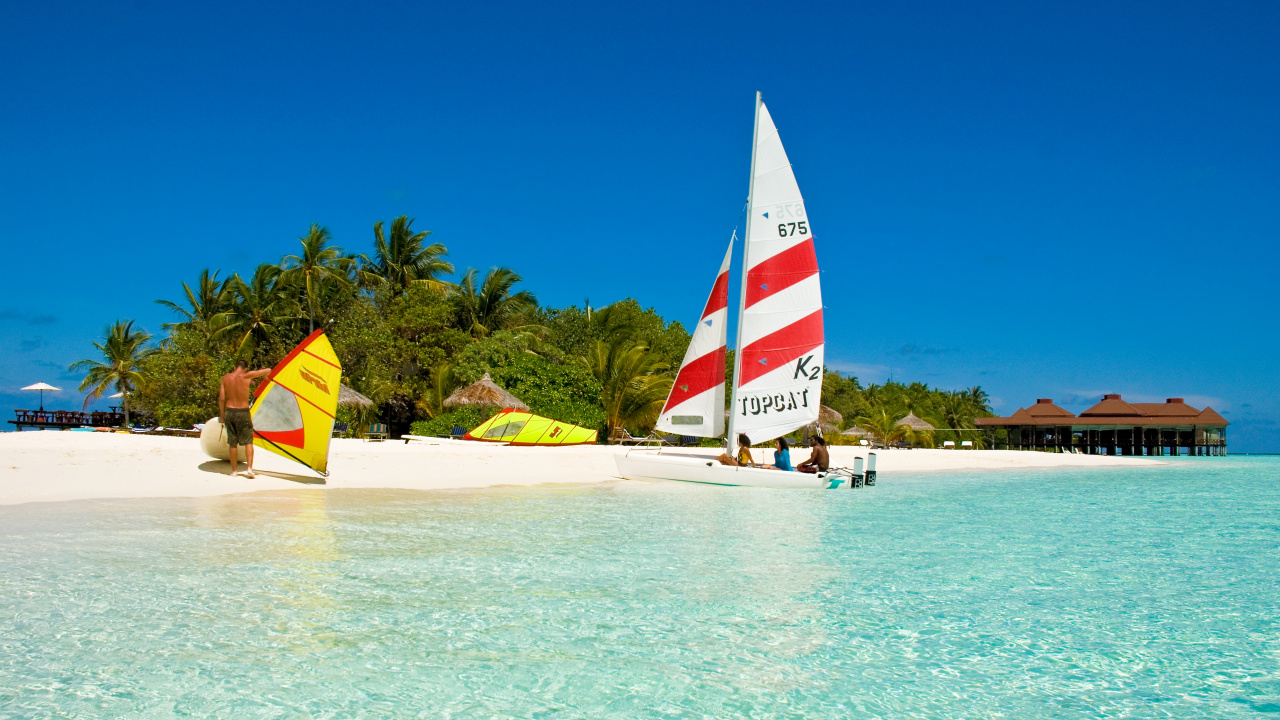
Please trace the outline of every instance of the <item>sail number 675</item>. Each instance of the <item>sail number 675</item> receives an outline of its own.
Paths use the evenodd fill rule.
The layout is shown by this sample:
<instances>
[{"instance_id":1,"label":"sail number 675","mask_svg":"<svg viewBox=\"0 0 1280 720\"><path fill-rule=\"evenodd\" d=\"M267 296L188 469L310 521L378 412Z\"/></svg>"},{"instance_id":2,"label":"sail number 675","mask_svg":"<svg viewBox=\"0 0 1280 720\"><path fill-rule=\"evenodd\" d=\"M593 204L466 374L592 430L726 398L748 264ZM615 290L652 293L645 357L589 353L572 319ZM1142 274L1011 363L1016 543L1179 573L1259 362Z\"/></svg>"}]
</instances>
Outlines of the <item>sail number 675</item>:
<instances>
[{"instance_id":1,"label":"sail number 675","mask_svg":"<svg viewBox=\"0 0 1280 720\"><path fill-rule=\"evenodd\" d=\"M778 226L779 237L784 237L793 236L797 234L803 235L807 235L809 231L807 227L806 221L798 221L800 222L780 223Z\"/></svg>"}]
</instances>

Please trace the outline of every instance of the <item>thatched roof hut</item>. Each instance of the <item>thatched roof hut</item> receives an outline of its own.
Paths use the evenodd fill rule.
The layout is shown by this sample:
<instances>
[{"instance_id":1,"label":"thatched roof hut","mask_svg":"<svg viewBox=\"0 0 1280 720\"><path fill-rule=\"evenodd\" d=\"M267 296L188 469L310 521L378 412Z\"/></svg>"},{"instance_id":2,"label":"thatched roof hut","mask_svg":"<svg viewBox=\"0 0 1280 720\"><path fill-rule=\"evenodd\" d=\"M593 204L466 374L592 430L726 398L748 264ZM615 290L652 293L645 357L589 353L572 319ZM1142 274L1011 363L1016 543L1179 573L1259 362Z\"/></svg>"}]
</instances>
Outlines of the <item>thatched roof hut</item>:
<instances>
[{"instance_id":1,"label":"thatched roof hut","mask_svg":"<svg viewBox=\"0 0 1280 720\"><path fill-rule=\"evenodd\" d=\"M858 438L868 438L872 437L872 433L860 427L855 426L843 431L842 435Z\"/></svg>"},{"instance_id":2,"label":"thatched roof hut","mask_svg":"<svg viewBox=\"0 0 1280 720\"><path fill-rule=\"evenodd\" d=\"M924 420L918 417L912 413L909 414L895 423L896 426L906 426L918 432L930 431L934 431L936 428Z\"/></svg>"},{"instance_id":3,"label":"thatched roof hut","mask_svg":"<svg viewBox=\"0 0 1280 720\"><path fill-rule=\"evenodd\" d=\"M844 419L841 413L825 405L820 405L820 409L818 418L818 422L823 425L838 426Z\"/></svg>"},{"instance_id":4,"label":"thatched roof hut","mask_svg":"<svg viewBox=\"0 0 1280 720\"><path fill-rule=\"evenodd\" d=\"M457 390L444 400L443 405L448 408L454 408L466 406L472 406L520 410L528 411L529 407L513 395L495 384L487 372L482 378L472 385Z\"/></svg>"},{"instance_id":5,"label":"thatched roof hut","mask_svg":"<svg viewBox=\"0 0 1280 720\"><path fill-rule=\"evenodd\" d=\"M374 405L372 400L342 383L339 390L338 405L343 406L367 408Z\"/></svg>"}]
</instances>

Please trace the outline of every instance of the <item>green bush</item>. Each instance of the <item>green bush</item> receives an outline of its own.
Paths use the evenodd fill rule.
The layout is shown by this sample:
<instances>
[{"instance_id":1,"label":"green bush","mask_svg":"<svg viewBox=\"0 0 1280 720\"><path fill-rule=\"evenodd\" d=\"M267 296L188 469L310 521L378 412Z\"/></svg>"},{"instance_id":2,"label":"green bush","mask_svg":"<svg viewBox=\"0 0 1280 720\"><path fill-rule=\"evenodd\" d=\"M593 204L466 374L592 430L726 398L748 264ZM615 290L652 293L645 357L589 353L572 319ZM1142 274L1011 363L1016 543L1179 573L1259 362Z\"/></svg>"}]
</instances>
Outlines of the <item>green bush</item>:
<instances>
[{"instance_id":1,"label":"green bush","mask_svg":"<svg viewBox=\"0 0 1280 720\"><path fill-rule=\"evenodd\" d=\"M486 416L480 408L468 407L448 411L432 419L415 421L411 426L411 434L425 436L447 435L455 425L463 427L468 431L481 423Z\"/></svg>"}]
</instances>

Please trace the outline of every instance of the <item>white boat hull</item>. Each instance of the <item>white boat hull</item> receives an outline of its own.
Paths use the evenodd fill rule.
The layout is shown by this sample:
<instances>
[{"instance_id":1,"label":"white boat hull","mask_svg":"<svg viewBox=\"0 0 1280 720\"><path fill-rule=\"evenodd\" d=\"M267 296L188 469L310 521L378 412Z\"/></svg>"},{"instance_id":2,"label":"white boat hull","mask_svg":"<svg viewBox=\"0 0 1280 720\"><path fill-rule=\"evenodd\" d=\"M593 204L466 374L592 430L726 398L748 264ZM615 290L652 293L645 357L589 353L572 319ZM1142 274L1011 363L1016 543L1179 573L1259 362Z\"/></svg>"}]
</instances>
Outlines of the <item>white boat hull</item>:
<instances>
[{"instance_id":1,"label":"white boat hull","mask_svg":"<svg viewBox=\"0 0 1280 720\"><path fill-rule=\"evenodd\" d=\"M200 443L202 451L211 458L229 461L230 457L224 427L218 418L212 418L205 422L200 435Z\"/></svg>"},{"instance_id":2,"label":"white boat hull","mask_svg":"<svg viewBox=\"0 0 1280 720\"><path fill-rule=\"evenodd\" d=\"M766 469L728 466L720 464L714 457L703 455L692 455L649 450L634 450L614 457L621 477L632 480L667 480L719 485L778 488L817 489L849 488L851 480L849 476L835 473L812 474Z\"/></svg>"}]
</instances>

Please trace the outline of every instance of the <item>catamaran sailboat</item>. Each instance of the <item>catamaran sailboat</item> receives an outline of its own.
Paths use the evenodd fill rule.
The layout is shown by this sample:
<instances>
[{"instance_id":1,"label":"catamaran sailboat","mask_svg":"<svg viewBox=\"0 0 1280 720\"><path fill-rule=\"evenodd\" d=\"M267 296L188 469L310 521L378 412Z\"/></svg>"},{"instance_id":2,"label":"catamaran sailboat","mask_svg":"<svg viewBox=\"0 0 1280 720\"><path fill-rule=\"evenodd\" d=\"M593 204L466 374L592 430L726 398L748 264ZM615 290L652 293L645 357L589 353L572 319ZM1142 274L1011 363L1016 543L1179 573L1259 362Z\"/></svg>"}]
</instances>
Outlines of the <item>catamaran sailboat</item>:
<instances>
[{"instance_id":1,"label":"catamaran sailboat","mask_svg":"<svg viewBox=\"0 0 1280 720\"><path fill-rule=\"evenodd\" d=\"M754 444L771 440L817 422L820 407L824 345L822 301L813 233L796 180L770 114L757 92L749 193L747 208L732 394L727 421L728 454L735 455L738 433L745 433ZM719 437L725 433L724 375L727 337L729 268L735 241L731 241L679 372L655 427L658 431L702 437ZM853 481L846 476L819 477L803 473L722 465L704 456L638 449L616 457L620 476L630 479L664 479L716 484L773 487L829 488Z\"/></svg>"}]
</instances>

